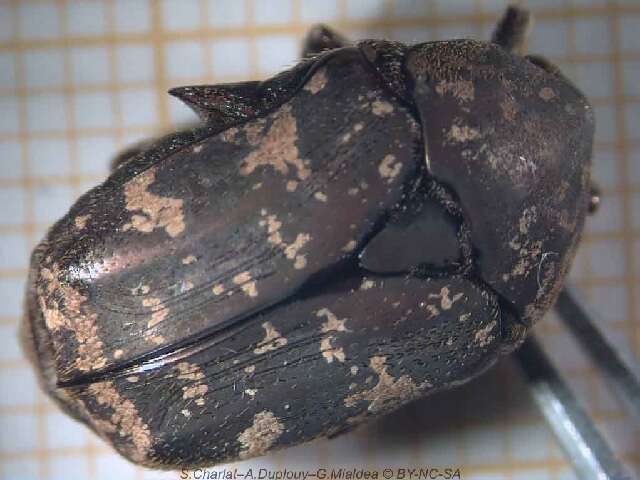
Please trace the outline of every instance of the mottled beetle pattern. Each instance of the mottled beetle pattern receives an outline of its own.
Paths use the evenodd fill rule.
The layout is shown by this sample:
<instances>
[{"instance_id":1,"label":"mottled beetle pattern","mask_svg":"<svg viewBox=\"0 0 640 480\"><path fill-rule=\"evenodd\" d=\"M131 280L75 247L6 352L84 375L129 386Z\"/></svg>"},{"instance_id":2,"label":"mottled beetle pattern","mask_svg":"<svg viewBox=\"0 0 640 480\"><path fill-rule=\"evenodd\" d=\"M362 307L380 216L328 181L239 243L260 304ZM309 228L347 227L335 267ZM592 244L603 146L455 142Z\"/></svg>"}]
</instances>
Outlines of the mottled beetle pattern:
<instances>
[{"instance_id":1,"label":"mottled beetle pattern","mask_svg":"<svg viewBox=\"0 0 640 480\"><path fill-rule=\"evenodd\" d=\"M250 457L322 436L332 436L424 395L460 384L484 371L502 354L512 351L554 302L577 247L589 201L593 114L587 100L554 66L540 58L520 54L529 15L510 8L490 41L454 40L409 45L371 39L353 45L323 26L308 34L303 62L264 82L176 88L170 92L191 106L203 120L200 126L137 146L118 157L107 180L81 197L34 251L28 283L23 338L46 391L67 413L86 424L131 461L155 468L195 467Z\"/></svg>"}]
</instances>

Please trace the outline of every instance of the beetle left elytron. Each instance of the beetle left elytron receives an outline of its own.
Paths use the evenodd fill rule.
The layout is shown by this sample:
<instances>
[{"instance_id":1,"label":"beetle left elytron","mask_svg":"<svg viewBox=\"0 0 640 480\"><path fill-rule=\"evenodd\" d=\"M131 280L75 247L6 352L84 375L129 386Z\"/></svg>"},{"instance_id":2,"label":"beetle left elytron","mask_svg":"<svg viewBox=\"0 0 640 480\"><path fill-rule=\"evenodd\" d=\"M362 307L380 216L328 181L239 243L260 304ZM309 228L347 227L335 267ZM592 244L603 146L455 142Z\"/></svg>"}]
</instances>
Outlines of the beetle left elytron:
<instances>
[{"instance_id":1,"label":"beetle left elytron","mask_svg":"<svg viewBox=\"0 0 640 480\"><path fill-rule=\"evenodd\" d=\"M577 245L588 205L593 118L587 99L546 60L515 54L523 35L526 14L512 8L499 27L493 43L459 40L414 45L370 40L351 46L327 29L317 29L309 36L307 53L315 53L294 68L264 82L181 88L171 92L192 106L205 121L199 128L170 135L119 157L110 178L81 197L33 252L22 337L47 392L67 413L88 425L131 461L157 468L196 467L253 456L322 436L331 436L412 400L471 379L516 346L555 300Z\"/></svg>"}]
</instances>

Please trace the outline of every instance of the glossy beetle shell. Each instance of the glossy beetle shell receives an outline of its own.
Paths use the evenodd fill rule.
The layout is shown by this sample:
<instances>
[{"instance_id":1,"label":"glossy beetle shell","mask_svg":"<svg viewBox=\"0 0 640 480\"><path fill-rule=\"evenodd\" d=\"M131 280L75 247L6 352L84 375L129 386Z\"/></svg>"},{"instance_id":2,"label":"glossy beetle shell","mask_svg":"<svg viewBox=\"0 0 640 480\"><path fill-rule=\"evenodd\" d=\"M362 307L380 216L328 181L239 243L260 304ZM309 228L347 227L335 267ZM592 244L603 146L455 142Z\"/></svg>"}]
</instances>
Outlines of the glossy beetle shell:
<instances>
[{"instance_id":1,"label":"glossy beetle shell","mask_svg":"<svg viewBox=\"0 0 640 480\"><path fill-rule=\"evenodd\" d=\"M464 41L427 43L415 47L370 43L326 53L267 83L207 90L212 103L233 99L212 112L200 103L207 126L165 138L125 162L101 185L84 195L38 246L32 258L24 333L48 392L70 413L87 424L125 456L144 465L169 468L203 465L252 456L342 430L433 391L455 385L479 373L517 343L554 300L577 245L588 201L589 161L593 127L588 103L566 80L488 43Z\"/></svg>"}]
</instances>

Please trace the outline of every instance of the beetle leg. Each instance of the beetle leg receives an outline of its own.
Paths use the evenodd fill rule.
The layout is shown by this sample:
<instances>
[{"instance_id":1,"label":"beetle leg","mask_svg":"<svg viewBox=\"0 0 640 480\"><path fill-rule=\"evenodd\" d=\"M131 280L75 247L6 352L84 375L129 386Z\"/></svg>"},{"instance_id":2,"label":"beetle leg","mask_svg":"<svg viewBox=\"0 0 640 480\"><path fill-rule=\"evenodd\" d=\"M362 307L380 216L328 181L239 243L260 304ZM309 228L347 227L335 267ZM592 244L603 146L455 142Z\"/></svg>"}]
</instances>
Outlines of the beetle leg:
<instances>
[{"instance_id":1,"label":"beetle leg","mask_svg":"<svg viewBox=\"0 0 640 480\"><path fill-rule=\"evenodd\" d=\"M502 18L498 23L492 37L491 41L514 53L522 54L524 50L524 44L532 23L530 11L514 6L509 6Z\"/></svg>"},{"instance_id":2,"label":"beetle leg","mask_svg":"<svg viewBox=\"0 0 640 480\"><path fill-rule=\"evenodd\" d=\"M325 50L329 50L348 46L352 43L347 38L336 32L325 25L319 24L312 27L307 34L303 43L302 57L305 58L320 53Z\"/></svg>"}]
</instances>

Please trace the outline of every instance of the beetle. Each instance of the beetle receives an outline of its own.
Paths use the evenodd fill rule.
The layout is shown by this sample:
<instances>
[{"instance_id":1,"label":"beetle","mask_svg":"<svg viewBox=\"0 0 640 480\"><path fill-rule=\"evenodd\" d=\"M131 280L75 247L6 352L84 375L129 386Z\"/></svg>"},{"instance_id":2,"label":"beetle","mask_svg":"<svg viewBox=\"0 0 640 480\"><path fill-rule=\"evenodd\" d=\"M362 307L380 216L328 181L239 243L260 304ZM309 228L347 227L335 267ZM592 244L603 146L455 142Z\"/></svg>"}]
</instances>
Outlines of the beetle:
<instances>
[{"instance_id":1,"label":"beetle","mask_svg":"<svg viewBox=\"0 0 640 480\"><path fill-rule=\"evenodd\" d=\"M83 422L133 462L156 468L196 467L255 456L322 436L333 436L410 401L469 380L518 346L556 299L579 242L590 199L590 168L594 123L592 109L580 91L544 58L521 55L529 18L527 11L509 8L490 42L455 40L406 45L381 39L352 44L326 27L317 27L308 35L300 64L263 82L181 87L170 92L191 106L203 120L200 126L137 146L116 158L110 177L81 197L32 253L22 338L46 391L69 415Z\"/></svg>"}]
</instances>

